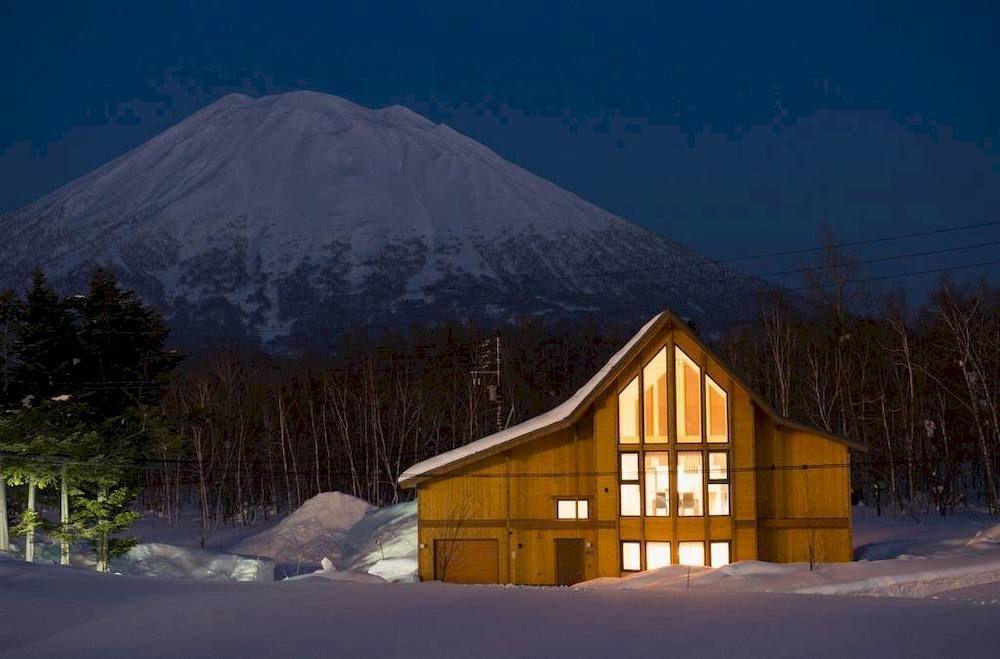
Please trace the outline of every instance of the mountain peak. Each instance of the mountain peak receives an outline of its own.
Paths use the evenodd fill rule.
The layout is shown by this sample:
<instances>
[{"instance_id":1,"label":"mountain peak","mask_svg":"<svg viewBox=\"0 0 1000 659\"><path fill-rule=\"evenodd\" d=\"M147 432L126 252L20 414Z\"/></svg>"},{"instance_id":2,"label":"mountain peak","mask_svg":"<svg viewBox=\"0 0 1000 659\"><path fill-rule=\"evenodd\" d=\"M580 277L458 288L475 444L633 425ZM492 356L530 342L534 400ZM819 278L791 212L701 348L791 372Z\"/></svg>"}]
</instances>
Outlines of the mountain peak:
<instances>
[{"instance_id":1,"label":"mountain peak","mask_svg":"<svg viewBox=\"0 0 1000 659\"><path fill-rule=\"evenodd\" d=\"M516 166L475 141L398 105L372 110L340 97L305 90L270 96L227 95L130 152L2 220L8 240L0 248L0 284L20 285L37 265L67 287L77 287L94 264L112 265L124 281L182 324L200 322L231 325L230 331L277 336L392 318L412 320L555 312L583 308L599 309L631 283L673 289L684 298L692 272L635 273L636 265L705 261L692 251L633 225ZM593 276L593 272L619 269L634 273L609 282ZM693 318L699 313L682 301L671 305ZM715 266L710 279L725 271Z\"/></svg>"}]
</instances>

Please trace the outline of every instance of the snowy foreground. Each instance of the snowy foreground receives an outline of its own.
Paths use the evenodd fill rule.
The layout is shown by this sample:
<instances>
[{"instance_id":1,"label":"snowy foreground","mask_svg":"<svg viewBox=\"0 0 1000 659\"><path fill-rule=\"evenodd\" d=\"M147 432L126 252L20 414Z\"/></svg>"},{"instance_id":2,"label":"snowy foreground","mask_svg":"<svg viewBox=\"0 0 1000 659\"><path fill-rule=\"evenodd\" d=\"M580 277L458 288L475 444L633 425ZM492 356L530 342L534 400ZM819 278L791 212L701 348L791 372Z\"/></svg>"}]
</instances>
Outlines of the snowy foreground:
<instances>
[{"instance_id":1,"label":"snowy foreground","mask_svg":"<svg viewBox=\"0 0 1000 659\"><path fill-rule=\"evenodd\" d=\"M0 655L15 657L125 656L246 657L534 657L659 656L665 651L692 656L899 657L985 656L1000 624L1000 608L975 601L778 594L692 590L591 591L550 588L465 587L441 584L364 584L317 579L264 583L192 582L106 575L0 561Z\"/></svg>"},{"instance_id":2,"label":"snowy foreground","mask_svg":"<svg viewBox=\"0 0 1000 659\"><path fill-rule=\"evenodd\" d=\"M178 579L96 574L91 571L0 560L0 656L27 657L104 656L443 657L628 656L686 653L693 656L928 657L992 656L991 641L1000 627L1000 525L982 516L893 520L855 515L855 539L858 562L818 566L742 562L718 570L671 567L622 579L601 579L569 588L460 586L435 583L387 583L412 580L416 548L413 504L377 509L348 496L330 493L309 501L297 512L263 529L222 531L208 538L208 550L181 546L199 541L190 527L164 528L147 519L138 525L153 553L147 563L128 562L137 571ZM204 570L206 564L230 565L239 559L277 567L278 581L236 582L246 575Z\"/></svg>"}]
</instances>

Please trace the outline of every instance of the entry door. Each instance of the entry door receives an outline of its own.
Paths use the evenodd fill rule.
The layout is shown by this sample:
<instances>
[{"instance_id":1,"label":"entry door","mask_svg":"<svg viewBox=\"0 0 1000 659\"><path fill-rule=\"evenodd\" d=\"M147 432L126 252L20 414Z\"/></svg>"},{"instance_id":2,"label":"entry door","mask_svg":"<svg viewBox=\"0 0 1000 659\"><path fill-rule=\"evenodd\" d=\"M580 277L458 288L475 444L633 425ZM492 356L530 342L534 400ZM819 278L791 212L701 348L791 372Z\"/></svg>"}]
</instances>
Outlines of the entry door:
<instances>
[{"instance_id":1,"label":"entry door","mask_svg":"<svg viewBox=\"0 0 1000 659\"><path fill-rule=\"evenodd\" d=\"M580 539L556 539L556 567L557 585L572 585L585 580L584 569L584 541Z\"/></svg>"}]
</instances>

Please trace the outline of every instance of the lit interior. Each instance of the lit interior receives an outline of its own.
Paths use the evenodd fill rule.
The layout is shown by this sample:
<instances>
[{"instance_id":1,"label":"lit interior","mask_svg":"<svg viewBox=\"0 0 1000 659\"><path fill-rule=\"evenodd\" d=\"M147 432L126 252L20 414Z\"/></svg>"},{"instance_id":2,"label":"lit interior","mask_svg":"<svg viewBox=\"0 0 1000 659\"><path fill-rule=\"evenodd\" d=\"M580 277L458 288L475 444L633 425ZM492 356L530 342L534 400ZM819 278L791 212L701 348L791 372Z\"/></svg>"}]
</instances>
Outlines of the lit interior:
<instances>
[{"instance_id":1,"label":"lit interior","mask_svg":"<svg viewBox=\"0 0 1000 659\"><path fill-rule=\"evenodd\" d=\"M728 428L727 393L713 380L707 375L705 379L706 399L706 410L707 442L723 443L728 442Z\"/></svg>"},{"instance_id":2,"label":"lit interior","mask_svg":"<svg viewBox=\"0 0 1000 659\"><path fill-rule=\"evenodd\" d=\"M703 542L679 542L678 549L679 564L687 566L705 566L705 551Z\"/></svg>"},{"instance_id":3,"label":"lit interior","mask_svg":"<svg viewBox=\"0 0 1000 659\"><path fill-rule=\"evenodd\" d=\"M689 452L678 452L678 481L677 485L678 493L678 516L703 516L703 477L702 452Z\"/></svg>"},{"instance_id":4,"label":"lit interior","mask_svg":"<svg viewBox=\"0 0 1000 659\"><path fill-rule=\"evenodd\" d=\"M577 502L574 500L559 500L557 503L557 515L558 519L577 519Z\"/></svg>"},{"instance_id":5,"label":"lit interior","mask_svg":"<svg viewBox=\"0 0 1000 659\"><path fill-rule=\"evenodd\" d=\"M628 484L624 483L620 485L621 491L621 516L639 516L641 511L640 490L638 484Z\"/></svg>"},{"instance_id":6,"label":"lit interior","mask_svg":"<svg viewBox=\"0 0 1000 659\"><path fill-rule=\"evenodd\" d=\"M646 562L648 570L664 567L670 565L670 542L646 542Z\"/></svg>"},{"instance_id":7,"label":"lit interior","mask_svg":"<svg viewBox=\"0 0 1000 659\"><path fill-rule=\"evenodd\" d=\"M676 348L676 376L677 442L701 442L701 368L679 348Z\"/></svg>"},{"instance_id":8,"label":"lit interior","mask_svg":"<svg viewBox=\"0 0 1000 659\"><path fill-rule=\"evenodd\" d=\"M637 571L641 570L640 548L640 542L625 541L621 543L622 547L622 566L624 571Z\"/></svg>"},{"instance_id":9,"label":"lit interior","mask_svg":"<svg viewBox=\"0 0 1000 659\"><path fill-rule=\"evenodd\" d=\"M557 501L557 519L589 519L589 503L587 499L562 499Z\"/></svg>"},{"instance_id":10,"label":"lit interior","mask_svg":"<svg viewBox=\"0 0 1000 659\"><path fill-rule=\"evenodd\" d=\"M645 480L646 516L669 516L669 461L667 452L647 452L644 457L645 465Z\"/></svg>"},{"instance_id":11,"label":"lit interior","mask_svg":"<svg viewBox=\"0 0 1000 659\"><path fill-rule=\"evenodd\" d=\"M643 369L643 400L644 438L645 442L662 443L668 441L667 432L667 352L665 346L656 355Z\"/></svg>"},{"instance_id":12,"label":"lit interior","mask_svg":"<svg viewBox=\"0 0 1000 659\"><path fill-rule=\"evenodd\" d=\"M711 557L711 567L715 568L722 567L730 563L730 546L729 542L712 542L710 547Z\"/></svg>"},{"instance_id":13,"label":"lit interior","mask_svg":"<svg viewBox=\"0 0 1000 659\"><path fill-rule=\"evenodd\" d=\"M619 442L625 444L636 444L640 442L639 433L639 381L637 376L631 381L619 395L618 401L619 433Z\"/></svg>"}]
</instances>

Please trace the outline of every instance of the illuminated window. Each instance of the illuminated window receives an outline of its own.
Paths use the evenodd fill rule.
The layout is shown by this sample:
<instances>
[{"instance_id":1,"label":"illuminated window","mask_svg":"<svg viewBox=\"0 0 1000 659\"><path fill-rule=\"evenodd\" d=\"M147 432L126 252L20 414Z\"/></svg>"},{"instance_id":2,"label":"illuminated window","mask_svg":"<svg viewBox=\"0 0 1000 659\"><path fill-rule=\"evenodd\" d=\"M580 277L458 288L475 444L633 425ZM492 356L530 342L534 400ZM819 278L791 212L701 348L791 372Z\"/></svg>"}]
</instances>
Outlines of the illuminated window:
<instances>
[{"instance_id":1,"label":"illuminated window","mask_svg":"<svg viewBox=\"0 0 1000 659\"><path fill-rule=\"evenodd\" d=\"M639 416L640 412L639 385L638 377L636 377L623 389L618 398L619 436L619 442L623 444L639 444Z\"/></svg>"},{"instance_id":2,"label":"illuminated window","mask_svg":"<svg viewBox=\"0 0 1000 659\"><path fill-rule=\"evenodd\" d=\"M694 361L679 348L676 348L676 398L677 442L702 442L701 415L701 369Z\"/></svg>"},{"instance_id":3,"label":"illuminated window","mask_svg":"<svg viewBox=\"0 0 1000 659\"><path fill-rule=\"evenodd\" d=\"M641 512L641 497L639 481L639 453L620 453L620 515L625 516L639 516Z\"/></svg>"},{"instance_id":4,"label":"illuminated window","mask_svg":"<svg viewBox=\"0 0 1000 659\"><path fill-rule=\"evenodd\" d=\"M622 555L622 571L641 571L640 543L635 541L624 541L621 543Z\"/></svg>"},{"instance_id":5,"label":"illuminated window","mask_svg":"<svg viewBox=\"0 0 1000 659\"><path fill-rule=\"evenodd\" d=\"M669 464L667 452L647 452L644 456L645 478L645 490L646 508L645 515L650 516L669 516Z\"/></svg>"},{"instance_id":6,"label":"illuminated window","mask_svg":"<svg viewBox=\"0 0 1000 659\"><path fill-rule=\"evenodd\" d=\"M709 515L730 515L730 491L728 465L728 451L709 451L708 508Z\"/></svg>"},{"instance_id":7,"label":"illuminated window","mask_svg":"<svg viewBox=\"0 0 1000 659\"><path fill-rule=\"evenodd\" d=\"M715 568L722 567L730 563L730 544L727 540L726 542L710 542L711 567Z\"/></svg>"},{"instance_id":8,"label":"illuminated window","mask_svg":"<svg viewBox=\"0 0 1000 659\"><path fill-rule=\"evenodd\" d=\"M557 502L557 518L569 520L578 519L589 519L589 501L586 499L559 499Z\"/></svg>"},{"instance_id":9,"label":"illuminated window","mask_svg":"<svg viewBox=\"0 0 1000 659\"><path fill-rule=\"evenodd\" d=\"M722 443L728 442L728 427L727 394L711 377L705 377L707 442Z\"/></svg>"},{"instance_id":10,"label":"illuminated window","mask_svg":"<svg viewBox=\"0 0 1000 659\"><path fill-rule=\"evenodd\" d=\"M678 516L703 516L703 476L702 453L693 451L682 451L677 454L678 467L677 483L678 493Z\"/></svg>"},{"instance_id":11,"label":"illuminated window","mask_svg":"<svg viewBox=\"0 0 1000 659\"><path fill-rule=\"evenodd\" d=\"M664 443L668 441L667 416L667 352L664 346L643 369L643 401L644 441L652 443Z\"/></svg>"},{"instance_id":12,"label":"illuminated window","mask_svg":"<svg viewBox=\"0 0 1000 659\"><path fill-rule=\"evenodd\" d=\"M687 566L705 566L705 550L703 542L681 542L678 544L679 556L679 564Z\"/></svg>"},{"instance_id":13,"label":"illuminated window","mask_svg":"<svg viewBox=\"0 0 1000 659\"><path fill-rule=\"evenodd\" d=\"M646 542L646 569L651 570L671 565L670 554L670 542Z\"/></svg>"}]
</instances>

